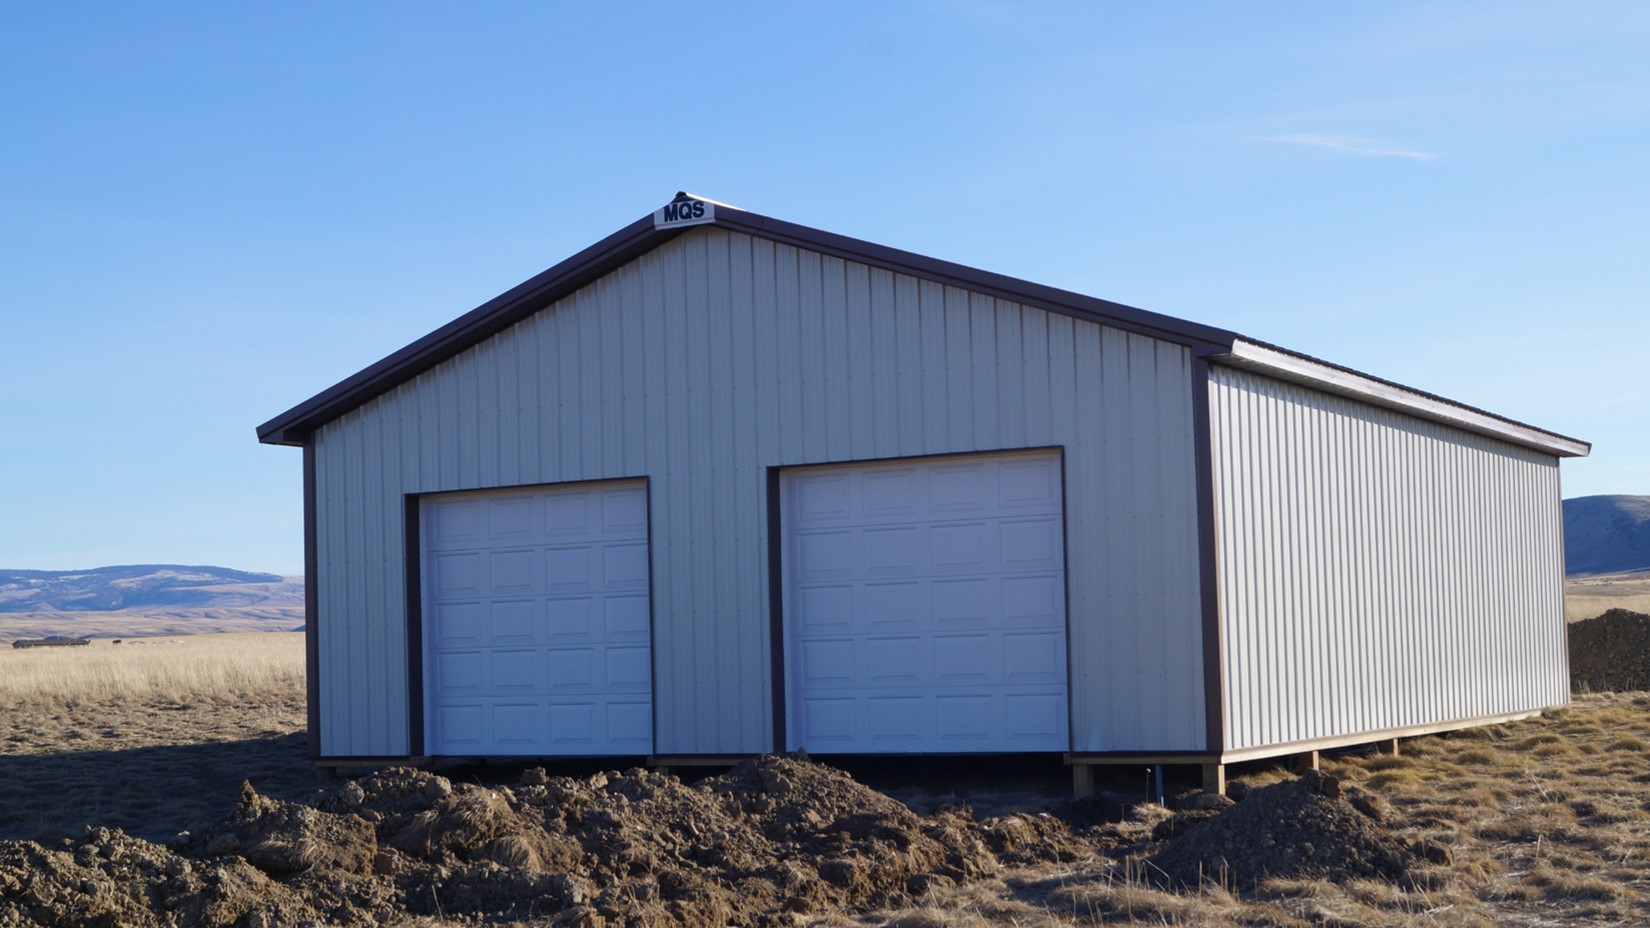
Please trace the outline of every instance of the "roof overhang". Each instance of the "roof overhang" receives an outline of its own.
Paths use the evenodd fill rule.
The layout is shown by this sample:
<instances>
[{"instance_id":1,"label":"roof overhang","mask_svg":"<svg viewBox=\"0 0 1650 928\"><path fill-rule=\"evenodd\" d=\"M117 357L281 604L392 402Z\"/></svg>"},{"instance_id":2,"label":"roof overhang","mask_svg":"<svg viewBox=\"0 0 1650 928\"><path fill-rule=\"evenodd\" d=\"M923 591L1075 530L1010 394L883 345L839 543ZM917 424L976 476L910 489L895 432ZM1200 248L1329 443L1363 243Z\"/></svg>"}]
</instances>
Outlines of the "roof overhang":
<instances>
[{"instance_id":1,"label":"roof overhang","mask_svg":"<svg viewBox=\"0 0 1650 928\"><path fill-rule=\"evenodd\" d=\"M1202 354L1225 350L1236 336L1232 332L1096 298L774 219L701 197L680 193L666 206L630 224L606 238L258 427L260 443L302 446L318 428L552 304L633 259L699 227L712 226L946 284L1185 345Z\"/></svg>"},{"instance_id":2,"label":"roof overhang","mask_svg":"<svg viewBox=\"0 0 1650 928\"><path fill-rule=\"evenodd\" d=\"M1270 345L1239 337L1235 339L1227 352L1209 356L1210 361L1255 372L1464 429L1560 457L1584 457L1590 452L1590 443L1548 431L1443 398Z\"/></svg>"}]
</instances>

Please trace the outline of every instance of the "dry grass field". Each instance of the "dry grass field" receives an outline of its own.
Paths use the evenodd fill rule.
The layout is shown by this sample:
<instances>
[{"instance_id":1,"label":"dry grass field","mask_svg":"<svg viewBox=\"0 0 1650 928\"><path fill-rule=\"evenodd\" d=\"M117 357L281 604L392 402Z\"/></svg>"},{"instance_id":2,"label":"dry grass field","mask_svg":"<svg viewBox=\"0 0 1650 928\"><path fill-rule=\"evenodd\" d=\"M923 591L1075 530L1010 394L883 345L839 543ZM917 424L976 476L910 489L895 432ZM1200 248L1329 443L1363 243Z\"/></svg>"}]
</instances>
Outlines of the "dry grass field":
<instances>
[{"instance_id":1,"label":"dry grass field","mask_svg":"<svg viewBox=\"0 0 1650 928\"><path fill-rule=\"evenodd\" d=\"M862 874L874 882L880 869L921 866L924 841L942 840L970 855L965 877L927 880L904 899L844 887L751 923L838 926L1073 928L1077 926L1541 926L1650 924L1650 693L1596 693L1541 719L1404 741L1401 756L1351 752L1324 759L1324 769L1347 789L1373 797L1368 827L1393 846L1424 850L1401 880L1331 873L1168 890L1156 884L1145 857L1177 842L1211 812L1172 812L1141 802L1137 771L1102 783L1105 799L1071 804L1048 776L1030 788L1007 773L958 777L942 763L920 768L930 787L890 791L918 815L901 820L861 783L822 767L771 767L690 788L650 774L603 774L548 784L507 768L467 768L420 780L384 780L363 795L353 784L332 784L322 806L336 811L384 802L378 846L414 847L390 825L397 813L427 833L441 808L490 810L441 827L471 829L511 821L523 832L476 832L474 848L457 838L427 859L385 850L385 876L309 871L258 877L240 891L269 901L268 915L224 915L221 924L279 924L316 916L325 924L550 924L549 920L484 907L559 877L533 868L564 868L599 896L582 910L588 925L619 925L644 915L658 923L729 923L725 909L660 921L658 881L648 897L617 862L670 852L647 867L655 878L725 859L732 868L705 885L735 900L773 889L762 874L861 873L852 860L883 861ZM0 755L0 839L38 839L64 856L0 841L0 925L68 924L75 891L129 853L153 868L115 878L108 893L130 884L129 907L109 923L124 924L147 904L143 880L196 871L163 847L126 844L86 825L112 825L161 842L183 829L208 836L224 816L264 815L263 822L314 822L283 802L314 802L319 786L304 751L301 635L216 636L83 648L0 652L0 708L8 719ZM878 822L789 845L781 864L759 865L750 842L792 820ZM6 896L46 873L53 866L59 921L8 921ZM1310 844L1278 845L1265 829L1245 836L1249 848L1278 860L1334 857L1340 837L1329 831ZM543 829L570 808L562 825L584 848L555 866L545 862ZM1276 763L1233 767L1233 781L1256 792L1295 777ZM789 777L806 787L783 814L765 798ZM404 893L427 877L452 895L420 903ZM712 797L727 794L746 806L732 818L710 818ZM408 806L410 783L440 800L430 807ZM859 779L887 786L899 778L865 767ZM263 798L236 801L241 779L251 780ZM266 834L262 846L314 846L303 841ZM532 805L546 788L568 797L549 807Z\"/></svg>"},{"instance_id":2,"label":"dry grass field","mask_svg":"<svg viewBox=\"0 0 1650 928\"><path fill-rule=\"evenodd\" d=\"M276 794L299 796L316 784L304 750L303 635L291 633L247 633L125 640L120 646L100 639L85 647L16 649L0 646L0 716L7 721L0 733L0 838L60 838L92 824L118 826L134 834L162 840L199 820L227 812L240 779L250 775Z\"/></svg>"},{"instance_id":3,"label":"dry grass field","mask_svg":"<svg viewBox=\"0 0 1650 928\"><path fill-rule=\"evenodd\" d=\"M1650 572L1637 572L1566 578L1565 584L1565 617L1569 623L1596 617L1613 608L1621 608L1636 612L1650 614Z\"/></svg>"}]
</instances>

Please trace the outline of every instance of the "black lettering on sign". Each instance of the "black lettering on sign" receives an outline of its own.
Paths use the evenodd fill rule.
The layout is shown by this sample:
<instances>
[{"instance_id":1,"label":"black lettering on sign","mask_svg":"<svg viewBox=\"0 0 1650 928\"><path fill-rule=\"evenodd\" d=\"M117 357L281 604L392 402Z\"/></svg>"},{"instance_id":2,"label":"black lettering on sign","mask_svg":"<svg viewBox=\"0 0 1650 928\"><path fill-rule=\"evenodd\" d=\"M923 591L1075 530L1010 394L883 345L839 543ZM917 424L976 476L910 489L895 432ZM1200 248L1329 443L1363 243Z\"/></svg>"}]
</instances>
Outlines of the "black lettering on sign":
<instances>
[{"instance_id":1,"label":"black lettering on sign","mask_svg":"<svg viewBox=\"0 0 1650 928\"><path fill-rule=\"evenodd\" d=\"M692 222L706 222L714 220L714 209L703 200L684 198L679 198L667 204L655 213L655 227Z\"/></svg>"}]
</instances>

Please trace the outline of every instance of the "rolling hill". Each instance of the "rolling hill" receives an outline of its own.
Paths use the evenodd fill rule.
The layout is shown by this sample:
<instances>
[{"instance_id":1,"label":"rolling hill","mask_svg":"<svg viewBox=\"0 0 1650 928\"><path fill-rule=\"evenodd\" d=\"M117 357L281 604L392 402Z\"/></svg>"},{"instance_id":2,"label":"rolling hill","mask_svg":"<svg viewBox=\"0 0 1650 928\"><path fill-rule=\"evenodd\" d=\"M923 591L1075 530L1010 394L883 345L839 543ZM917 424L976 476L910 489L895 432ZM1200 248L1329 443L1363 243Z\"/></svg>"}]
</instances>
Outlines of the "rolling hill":
<instances>
[{"instance_id":1,"label":"rolling hill","mask_svg":"<svg viewBox=\"0 0 1650 928\"><path fill-rule=\"evenodd\" d=\"M0 570L0 638L43 637L47 635L112 636L168 635L261 630L288 631L304 623L304 578L194 565L125 565L70 571Z\"/></svg>"},{"instance_id":2,"label":"rolling hill","mask_svg":"<svg viewBox=\"0 0 1650 928\"><path fill-rule=\"evenodd\" d=\"M1607 495L1567 499L1562 502L1566 572L1569 577L1650 570L1650 496Z\"/></svg>"}]
</instances>

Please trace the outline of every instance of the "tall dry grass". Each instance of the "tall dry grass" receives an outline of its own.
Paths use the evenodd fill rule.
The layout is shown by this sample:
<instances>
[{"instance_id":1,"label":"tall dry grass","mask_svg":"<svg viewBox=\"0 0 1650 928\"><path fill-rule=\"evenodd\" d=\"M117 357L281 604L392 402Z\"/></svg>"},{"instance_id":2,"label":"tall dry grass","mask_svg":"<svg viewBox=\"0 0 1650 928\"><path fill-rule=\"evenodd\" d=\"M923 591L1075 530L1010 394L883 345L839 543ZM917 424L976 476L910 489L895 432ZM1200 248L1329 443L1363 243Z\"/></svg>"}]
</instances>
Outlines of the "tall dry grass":
<instances>
[{"instance_id":1,"label":"tall dry grass","mask_svg":"<svg viewBox=\"0 0 1650 928\"><path fill-rule=\"evenodd\" d=\"M302 633L240 633L126 640L118 646L107 640L96 640L90 646L17 649L0 647L0 704L19 705L49 703L71 707L120 701L227 699L247 697L301 697L304 691L304 646Z\"/></svg>"}]
</instances>

